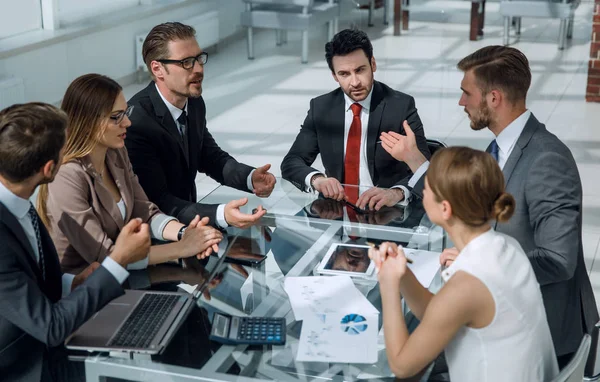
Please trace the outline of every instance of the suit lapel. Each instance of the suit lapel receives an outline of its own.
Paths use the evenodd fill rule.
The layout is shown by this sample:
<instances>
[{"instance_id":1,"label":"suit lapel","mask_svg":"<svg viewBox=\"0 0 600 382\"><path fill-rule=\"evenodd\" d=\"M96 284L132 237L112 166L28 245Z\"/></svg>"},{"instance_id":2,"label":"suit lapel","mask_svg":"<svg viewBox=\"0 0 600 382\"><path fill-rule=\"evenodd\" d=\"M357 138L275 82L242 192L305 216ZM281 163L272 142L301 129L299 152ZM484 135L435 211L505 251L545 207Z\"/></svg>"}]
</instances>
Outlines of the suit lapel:
<instances>
[{"instance_id":1,"label":"suit lapel","mask_svg":"<svg viewBox=\"0 0 600 382\"><path fill-rule=\"evenodd\" d=\"M503 168L503 172L505 179L505 184L508 184L514 170L518 161L522 155L523 151L526 147L531 139L533 134L540 124L538 120L532 114L525 125L525 126L513 148L513 149Z\"/></svg>"},{"instance_id":2,"label":"suit lapel","mask_svg":"<svg viewBox=\"0 0 600 382\"><path fill-rule=\"evenodd\" d=\"M126 183L125 170L120 164L118 160L118 154L113 150L109 149L107 152L107 157L106 164L108 169L111 173L119 191L126 208L125 219L118 208L114 212L117 215L113 215L113 211L111 211L111 215L119 227L121 229L130 218L131 217L134 203L133 196L128 192L129 188ZM111 194L108 192L113 206L115 204Z\"/></svg>"},{"instance_id":3,"label":"suit lapel","mask_svg":"<svg viewBox=\"0 0 600 382\"><path fill-rule=\"evenodd\" d=\"M533 134L540 124L538 120L537 120L532 113L513 148L511 153L502 170L505 180L505 185L508 186L509 182L518 162L522 155L524 150L531 139ZM494 221L493 228L497 229L497 221ZM490 145L485 152L490 152Z\"/></svg>"},{"instance_id":4,"label":"suit lapel","mask_svg":"<svg viewBox=\"0 0 600 382\"><path fill-rule=\"evenodd\" d=\"M333 98L329 114L325 126L331 126L331 132L330 149L336 159L334 163L339 163L342 165L333 167L334 173L328 175L340 180L340 182L344 182L344 165L345 161L344 154L344 148L346 143L344 142L345 132L345 101L342 89L338 89Z\"/></svg>"},{"instance_id":5,"label":"suit lapel","mask_svg":"<svg viewBox=\"0 0 600 382\"><path fill-rule=\"evenodd\" d=\"M201 108L197 106L200 101L189 98L187 107L188 117L188 122L186 138L188 141L188 156L187 156L189 168L196 168L195 164L196 162L192 153L196 153L199 152L200 140L199 134L205 126L205 122L201 116Z\"/></svg>"},{"instance_id":6,"label":"suit lapel","mask_svg":"<svg viewBox=\"0 0 600 382\"><path fill-rule=\"evenodd\" d=\"M38 279L38 280L42 280L42 275L38 265L34 251L21 225L15 216L0 202L0 219L16 238L27 254L23 259L33 271Z\"/></svg>"},{"instance_id":7,"label":"suit lapel","mask_svg":"<svg viewBox=\"0 0 600 382\"><path fill-rule=\"evenodd\" d=\"M167 107L158 93L155 83L151 82L147 88L149 96L154 108L155 114L161 126L167 130L171 136L175 139L179 146L184 157L187 161L188 156L185 150L181 135L173 118Z\"/></svg>"},{"instance_id":8,"label":"suit lapel","mask_svg":"<svg viewBox=\"0 0 600 382\"><path fill-rule=\"evenodd\" d=\"M46 290L43 291L51 301L58 302L62 295L62 273L57 252L52 240L43 223L40 227L40 235L42 239L42 249L44 253L45 280Z\"/></svg>"},{"instance_id":9,"label":"suit lapel","mask_svg":"<svg viewBox=\"0 0 600 382\"><path fill-rule=\"evenodd\" d=\"M94 190L101 204L115 222L120 230L125 225L120 211L114 199L109 190L105 187L100 175L95 170L90 160L89 155L80 159L82 165L87 173L92 177L94 185ZM124 175L122 169L119 173L119 169L112 164L113 160L107 160L107 170L110 171L116 183L118 178L123 179ZM123 194L121 191L121 196L123 199Z\"/></svg>"},{"instance_id":10,"label":"suit lapel","mask_svg":"<svg viewBox=\"0 0 600 382\"><path fill-rule=\"evenodd\" d=\"M367 130L367 159L369 172L372 180L374 181L375 169L374 156L378 137L380 133L381 121L385 105L385 100L383 99L381 86L378 82L374 82L373 91L369 113L369 120Z\"/></svg>"}]
</instances>

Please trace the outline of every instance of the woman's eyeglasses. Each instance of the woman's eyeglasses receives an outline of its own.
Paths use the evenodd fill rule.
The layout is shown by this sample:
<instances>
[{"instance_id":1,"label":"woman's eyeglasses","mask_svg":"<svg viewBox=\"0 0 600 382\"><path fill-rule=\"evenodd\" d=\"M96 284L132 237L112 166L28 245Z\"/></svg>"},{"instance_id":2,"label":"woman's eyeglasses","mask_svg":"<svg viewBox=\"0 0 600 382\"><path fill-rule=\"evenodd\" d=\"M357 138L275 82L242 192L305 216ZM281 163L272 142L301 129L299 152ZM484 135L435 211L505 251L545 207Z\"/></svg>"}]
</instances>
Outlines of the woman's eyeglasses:
<instances>
[{"instance_id":1,"label":"woman's eyeglasses","mask_svg":"<svg viewBox=\"0 0 600 382\"><path fill-rule=\"evenodd\" d=\"M134 106L133 105L129 105L126 110L112 115L109 118L117 124L121 123L125 116L130 117L134 108Z\"/></svg>"}]
</instances>

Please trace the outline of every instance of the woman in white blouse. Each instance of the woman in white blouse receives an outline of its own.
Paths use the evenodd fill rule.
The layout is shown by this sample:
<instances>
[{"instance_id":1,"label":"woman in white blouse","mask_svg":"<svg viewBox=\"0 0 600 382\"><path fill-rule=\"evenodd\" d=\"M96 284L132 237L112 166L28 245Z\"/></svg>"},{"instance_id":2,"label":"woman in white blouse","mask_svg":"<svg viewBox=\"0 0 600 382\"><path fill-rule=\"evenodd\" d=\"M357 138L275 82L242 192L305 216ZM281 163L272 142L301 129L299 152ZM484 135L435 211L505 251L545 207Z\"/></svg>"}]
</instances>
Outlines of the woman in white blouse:
<instances>
[{"instance_id":1,"label":"woman in white blouse","mask_svg":"<svg viewBox=\"0 0 600 382\"><path fill-rule=\"evenodd\" d=\"M445 350L451 381L503 381L519 382L548 381L559 373L539 286L529 261L517 241L512 238L494 231L489 224L492 219L503 223L511 217L515 209L514 197L505 192L503 175L495 160L487 153L464 147L452 147L435 153L426 176L423 203L428 216L432 221L444 228L460 252L455 262L441 274L446 283L435 296L419 283L409 268L403 250L392 243L384 243L377 249L370 249L370 255L377 267L383 306L383 322L387 356L391 370L399 377L412 376L424 368ZM401 307L401 296L405 299L411 310L421 322L414 332L409 336Z\"/></svg>"},{"instance_id":2,"label":"woman in white blouse","mask_svg":"<svg viewBox=\"0 0 600 382\"><path fill-rule=\"evenodd\" d=\"M174 218L163 213L149 201L132 169L124 143L127 128L131 125L129 118L131 107L127 104L120 85L108 77L96 74L88 74L75 79L68 88L61 104L69 119L66 144L59 160L63 162L53 182L41 187L38 199L38 210L41 218L49 230L60 257L63 272L76 274L95 261L100 262L113 251L115 241L120 231L130 219L139 218L150 225L152 238L176 242L168 244L152 246L148 257L142 261L130 265L127 269L140 269L150 265L193 256L204 257L217 250L222 237L221 232L207 225L208 217L201 220L198 216L187 228Z\"/></svg>"}]
</instances>

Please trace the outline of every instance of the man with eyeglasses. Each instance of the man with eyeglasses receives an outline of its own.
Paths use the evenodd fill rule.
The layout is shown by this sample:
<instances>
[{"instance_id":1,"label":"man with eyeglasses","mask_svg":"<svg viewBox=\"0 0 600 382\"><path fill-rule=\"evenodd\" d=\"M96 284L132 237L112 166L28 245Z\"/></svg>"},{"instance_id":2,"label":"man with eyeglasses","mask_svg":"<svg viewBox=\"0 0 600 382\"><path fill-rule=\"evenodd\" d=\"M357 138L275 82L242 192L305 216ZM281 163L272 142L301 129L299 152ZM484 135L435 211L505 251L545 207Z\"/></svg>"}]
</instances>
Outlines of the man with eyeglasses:
<instances>
[{"instance_id":1,"label":"man with eyeglasses","mask_svg":"<svg viewBox=\"0 0 600 382\"><path fill-rule=\"evenodd\" d=\"M277 180L269 171L269 164L256 168L240 163L220 148L206 127L206 109L202 94L202 83L208 54L202 51L196 40L194 28L177 22L169 22L155 26L145 39L142 54L153 81L130 100L128 104L136 106L130 118L132 124L126 136L126 145L134 171L149 198L165 213L177 218L187 225L197 214L209 217L212 225L219 228L230 226L245 228L257 222L266 212L260 205L253 215L242 213L239 208L247 203L247 198L232 201L224 205L197 204L195 178L198 172L202 172L224 185L253 193L260 197L269 197Z\"/></svg>"}]
</instances>

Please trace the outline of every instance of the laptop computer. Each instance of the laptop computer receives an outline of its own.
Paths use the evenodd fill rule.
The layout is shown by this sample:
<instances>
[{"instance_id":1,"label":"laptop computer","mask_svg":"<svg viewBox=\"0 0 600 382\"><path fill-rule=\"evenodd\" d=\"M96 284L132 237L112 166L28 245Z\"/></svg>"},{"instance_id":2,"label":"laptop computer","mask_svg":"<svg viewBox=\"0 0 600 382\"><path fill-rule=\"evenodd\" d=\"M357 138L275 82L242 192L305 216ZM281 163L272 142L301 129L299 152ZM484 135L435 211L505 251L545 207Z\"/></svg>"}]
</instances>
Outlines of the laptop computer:
<instances>
[{"instance_id":1,"label":"laptop computer","mask_svg":"<svg viewBox=\"0 0 600 382\"><path fill-rule=\"evenodd\" d=\"M163 351L186 318L205 288L218 273L226 257L225 254L228 246L221 243L219 253L219 258L209 275L196 289L192 294L176 292L126 290L124 295L110 302L85 323L68 338L65 344L68 349L77 350L107 352L128 352L154 355L159 354Z\"/></svg>"}]
</instances>

